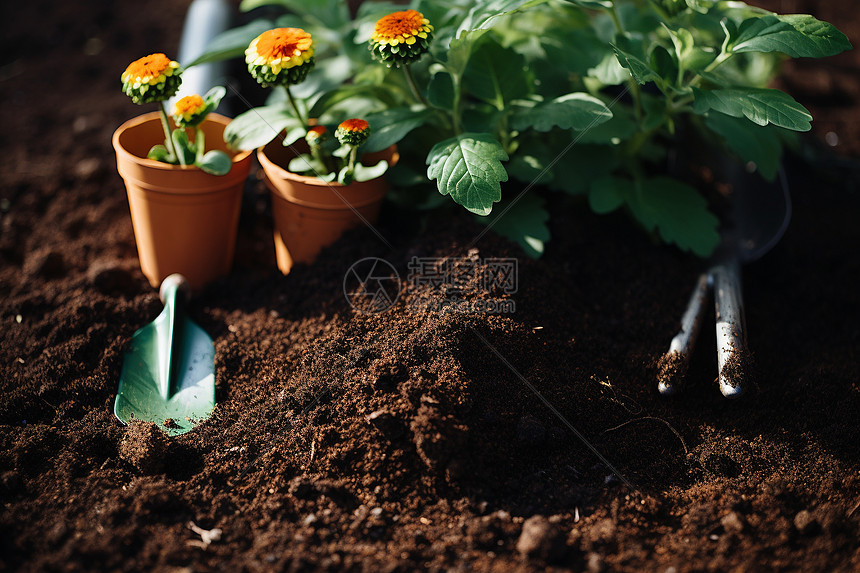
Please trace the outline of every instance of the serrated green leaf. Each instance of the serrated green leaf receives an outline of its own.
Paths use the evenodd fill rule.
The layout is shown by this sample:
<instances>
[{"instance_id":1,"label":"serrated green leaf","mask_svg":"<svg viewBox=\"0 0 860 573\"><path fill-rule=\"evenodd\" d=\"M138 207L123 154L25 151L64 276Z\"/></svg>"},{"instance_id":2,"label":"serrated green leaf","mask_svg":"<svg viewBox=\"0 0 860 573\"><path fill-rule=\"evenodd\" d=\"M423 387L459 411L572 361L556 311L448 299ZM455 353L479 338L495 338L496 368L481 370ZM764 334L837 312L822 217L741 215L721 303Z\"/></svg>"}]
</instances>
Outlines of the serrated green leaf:
<instances>
[{"instance_id":1,"label":"serrated green leaf","mask_svg":"<svg viewBox=\"0 0 860 573\"><path fill-rule=\"evenodd\" d=\"M818 20L811 16L798 14L781 16L771 15L746 20L740 25L737 36L729 47L734 53L753 52L780 52L792 57L810 57L817 58L831 56L852 48L848 38L832 25Z\"/></svg>"},{"instance_id":2,"label":"serrated green leaf","mask_svg":"<svg viewBox=\"0 0 860 573\"><path fill-rule=\"evenodd\" d=\"M486 215L492 211L493 204L501 199L501 191L500 182L507 181L508 176L501 162L509 158L501 145L492 135L485 133L465 133L437 143L427 156L428 178L437 180L437 188L442 195L450 195L456 202L475 214Z\"/></svg>"},{"instance_id":3,"label":"serrated green leaf","mask_svg":"<svg viewBox=\"0 0 860 573\"><path fill-rule=\"evenodd\" d=\"M433 116L431 111L424 109L413 110L408 108L396 108L369 115L365 118L371 126L371 135L361 149L363 153L368 153L383 150L400 141L413 130L426 123Z\"/></svg>"},{"instance_id":4,"label":"serrated green leaf","mask_svg":"<svg viewBox=\"0 0 860 573\"><path fill-rule=\"evenodd\" d=\"M261 107L252 109L238 116L230 122L224 133L224 140L232 149L252 150L265 145L277 137L282 130L287 129L292 132L302 127L302 123L283 105Z\"/></svg>"},{"instance_id":5,"label":"serrated green leaf","mask_svg":"<svg viewBox=\"0 0 860 573\"><path fill-rule=\"evenodd\" d=\"M550 238L550 232L547 223L549 219L549 214L544 205L543 199L532 193L520 197L514 202L500 204L495 213L489 217L478 219L492 225L493 231L520 244L529 256L533 258L539 258L544 252L546 243Z\"/></svg>"},{"instance_id":6,"label":"serrated green leaf","mask_svg":"<svg viewBox=\"0 0 860 573\"><path fill-rule=\"evenodd\" d=\"M684 251L690 251L701 257L709 257L720 243L720 237L718 230L719 220L708 210L706 202L696 189L677 180L667 177L659 177L643 181L638 192L627 193L626 200L635 218L649 231L656 230L665 242L674 244Z\"/></svg>"},{"instance_id":7,"label":"serrated green leaf","mask_svg":"<svg viewBox=\"0 0 860 573\"><path fill-rule=\"evenodd\" d=\"M214 175L222 176L230 172L232 165L232 160L227 154L219 150L213 150L206 153L197 165L205 172Z\"/></svg>"},{"instance_id":8,"label":"serrated green leaf","mask_svg":"<svg viewBox=\"0 0 860 573\"><path fill-rule=\"evenodd\" d=\"M623 36L618 36L615 42L611 45L621 66L627 69L635 80L640 84L644 84L650 81L657 81L662 78L650 67L646 61L646 55L642 53L641 46L633 44L628 37Z\"/></svg>"},{"instance_id":9,"label":"serrated green leaf","mask_svg":"<svg viewBox=\"0 0 860 573\"><path fill-rule=\"evenodd\" d=\"M606 214L616 210L625 203L625 198L629 189L633 184L631 180L623 178L611 176L607 176L598 179L592 182L589 188L588 198L590 207L595 213L602 214Z\"/></svg>"},{"instance_id":10,"label":"serrated green leaf","mask_svg":"<svg viewBox=\"0 0 860 573\"><path fill-rule=\"evenodd\" d=\"M191 62L182 66L186 68L206 63L220 61L244 56L244 52L252 40L264 32L275 27L274 21L260 19L253 21L245 25L228 30L216 36L207 44L204 53Z\"/></svg>"},{"instance_id":11,"label":"serrated green leaf","mask_svg":"<svg viewBox=\"0 0 860 573\"><path fill-rule=\"evenodd\" d=\"M744 162L751 161L755 163L760 174L767 180L774 180L778 170L782 154L782 129L775 126L758 126L742 118L736 118L717 112L710 112L705 121L706 125L725 140L730 149L735 152Z\"/></svg>"},{"instance_id":12,"label":"serrated green leaf","mask_svg":"<svg viewBox=\"0 0 860 573\"><path fill-rule=\"evenodd\" d=\"M463 87L468 93L501 109L506 102L527 97L531 90L531 82L526 69L525 58L512 49L503 47L491 36L486 36L474 47L463 77Z\"/></svg>"},{"instance_id":13,"label":"serrated green leaf","mask_svg":"<svg viewBox=\"0 0 860 573\"><path fill-rule=\"evenodd\" d=\"M538 105L532 108L521 108L512 116L512 125L514 129L521 130L531 128L537 131L545 132L557 127L564 129L587 130L610 120L613 115L603 102L586 93L578 92L565 95Z\"/></svg>"},{"instance_id":14,"label":"serrated green leaf","mask_svg":"<svg viewBox=\"0 0 860 573\"><path fill-rule=\"evenodd\" d=\"M694 100L694 112L701 115L711 109L735 117L745 117L754 123L762 126L772 124L796 131L810 131L812 117L809 111L784 92L776 89L760 88L745 88L704 90L693 88Z\"/></svg>"}]
</instances>

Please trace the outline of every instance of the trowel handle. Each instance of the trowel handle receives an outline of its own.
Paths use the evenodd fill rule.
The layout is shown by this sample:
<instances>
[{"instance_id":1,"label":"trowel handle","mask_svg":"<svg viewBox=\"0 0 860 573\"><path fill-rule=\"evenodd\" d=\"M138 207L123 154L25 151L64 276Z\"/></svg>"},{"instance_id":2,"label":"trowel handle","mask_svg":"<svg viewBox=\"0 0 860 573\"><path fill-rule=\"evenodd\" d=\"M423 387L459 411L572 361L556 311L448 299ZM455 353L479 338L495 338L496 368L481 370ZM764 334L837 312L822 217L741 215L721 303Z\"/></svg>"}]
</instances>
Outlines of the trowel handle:
<instances>
[{"instance_id":1,"label":"trowel handle","mask_svg":"<svg viewBox=\"0 0 860 573\"><path fill-rule=\"evenodd\" d=\"M740 273L740 263L737 257L731 257L714 266L711 271L713 278L716 315L716 334L719 380L720 389L723 395L729 398L735 398L741 395L745 388L745 371L747 352L745 320Z\"/></svg>"},{"instance_id":2,"label":"trowel handle","mask_svg":"<svg viewBox=\"0 0 860 573\"><path fill-rule=\"evenodd\" d=\"M671 395L678 391L683 380L697 336L704 318L704 311L712 283L712 278L709 272L704 272L699 276L684 313L682 317L679 330L672 340L666 356L674 362L677 375L672 379L660 379L658 383L658 391L664 395Z\"/></svg>"},{"instance_id":3,"label":"trowel handle","mask_svg":"<svg viewBox=\"0 0 860 573\"><path fill-rule=\"evenodd\" d=\"M169 299L180 299L185 302L190 298L191 290L187 280L184 276L178 273L174 273L165 278L162 282L159 292L159 296L162 303L166 305Z\"/></svg>"}]
</instances>

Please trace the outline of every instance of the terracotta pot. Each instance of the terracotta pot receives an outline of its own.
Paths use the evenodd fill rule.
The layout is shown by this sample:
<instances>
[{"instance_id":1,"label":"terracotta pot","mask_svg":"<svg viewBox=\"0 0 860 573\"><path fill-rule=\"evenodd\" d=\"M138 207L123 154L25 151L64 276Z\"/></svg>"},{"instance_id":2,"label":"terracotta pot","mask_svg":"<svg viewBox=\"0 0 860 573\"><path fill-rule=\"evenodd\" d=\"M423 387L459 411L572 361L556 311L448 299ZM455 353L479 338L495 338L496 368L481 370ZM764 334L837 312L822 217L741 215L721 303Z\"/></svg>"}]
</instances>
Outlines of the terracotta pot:
<instances>
[{"instance_id":1,"label":"terracotta pot","mask_svg":"<svg viewBox=\"0 0 860 573\"><path fill-rule=\"evenodd\" d=\"M299 175L288 171L286 167L295 155L309 151L304 140L286 148L277 139L258 151L258 158L266 176L266 183L271 191L274 222L274 238L278 268L287 275L295 263L312 263L323 248L332 244L347 230L365 223L374 224L378 219L380 206L388 188L384 176L368 181L353 183L347 186L336 183L326 183L314 177ZM400 159L395 145L382 151L364 155L361 161L366 165L372 165L385 158L391 167Z\"/></svg>"},{"instance_id":2,"label":"terracotta pot","mask_svg":"<svg viewBox=\"0 0 860 573\"><path fill-rule=\"evenodd\" d=\"M142 271L153 286L158 286L164 278L173 273L180 273L185 276L193 290L199 290L213 279L228 273L233 259L243 188L251 167L252 158L250 150L233 155L233 167L226 176L209 175L196 167L175 166L145 158L151 146L164 142L164 134L158 112L138 116L121 125L113 135L113 145L116 151L118 171L125 181L136 242ZM229 153L223 141L223 131L231 119L211 113L202 125L206 140L206 150L219 149Z\"/></svg>"}]
</instances>

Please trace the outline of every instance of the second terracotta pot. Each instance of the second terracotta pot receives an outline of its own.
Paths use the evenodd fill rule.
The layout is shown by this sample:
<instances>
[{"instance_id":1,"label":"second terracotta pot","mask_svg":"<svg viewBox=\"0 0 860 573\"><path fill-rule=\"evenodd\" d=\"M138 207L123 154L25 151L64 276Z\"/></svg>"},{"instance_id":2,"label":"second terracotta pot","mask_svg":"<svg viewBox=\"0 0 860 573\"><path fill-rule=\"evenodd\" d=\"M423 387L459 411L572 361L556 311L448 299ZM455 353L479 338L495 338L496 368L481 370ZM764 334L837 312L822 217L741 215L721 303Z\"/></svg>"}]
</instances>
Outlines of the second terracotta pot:
<instances>
[{"instance_id":1,"label":"second terracotta pot","mask_svg":"<svg viewBox=\"0 0 860 573\"><path fill-rule=\"evenodd\" d=\"M295 263L312 263L323 248L332 244L346 231L361 224L373 224L377 222L381 203L388 189L384 176L368 181L353 183L347 186L336 183L326 183L316 178L292 173L285 168L297 154L308 152L306 144L302 141L285 148L277 138L258 152L258 158L266 176L266 183L271 191L274 223L274 239L278 268L287 275ZM384 159L392 166L400 159L395 145L382 151L364 155L361 161L366 165L372 165Z\"/></svg>"}]
</instances>

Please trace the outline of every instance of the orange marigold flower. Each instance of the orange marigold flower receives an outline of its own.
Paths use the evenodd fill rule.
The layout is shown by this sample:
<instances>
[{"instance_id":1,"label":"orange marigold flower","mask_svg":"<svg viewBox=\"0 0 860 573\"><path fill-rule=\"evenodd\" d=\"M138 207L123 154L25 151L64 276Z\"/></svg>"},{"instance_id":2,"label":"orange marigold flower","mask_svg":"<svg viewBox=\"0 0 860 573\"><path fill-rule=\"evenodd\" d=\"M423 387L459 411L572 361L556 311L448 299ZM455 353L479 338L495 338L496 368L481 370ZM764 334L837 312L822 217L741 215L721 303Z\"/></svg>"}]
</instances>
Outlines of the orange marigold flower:
<instances>
[{"instance_id":1,"label":"orange marigold flower","mask_svg":"<svg viewBox=\"0 0 860 573\"><path fill-rule=\"evenodd\" d=\"M311 35L301 28L276 28L265 32L253 40L245 51L247 65L252 76L264 85L289 85L303 81L314 62L314 47Z\"/></svg>"},{"instance_id":2,"label":"orange marigold flower","mask_svg":"<svg viewBox=\"0 0 860 573\"><path fill-rule=\"evenodd\" d=\"M318 145L327 139L328 134L328 130L324 125L319 125L313 127L309 129L305 137L306 141L311 145Z\"/></svg>"},{"instance_id":3,"label":"orange marigold flower","mask_svg":"<svg viewBox=\"0 0 860 573\"><path fill-rule=\"evenodd\" d=\"M408 64L418 59L428 50L433 34L433 27L421 13L412 9L395 12L378 20L370 40L369 46L374 58L384 63L389 67Z\"/></svg>"},{"instance_id":4,"label":"orange marigold flower","mask_svg":"<svg viewBox=\"0 0 860 573\"><path fill-rule=\"evenodd\" d=\"M370 126L366 120L353 118L346 120L339 125L335 133L336 137L342 144L356 146L363 144L369 136L370 132Z\"/></svg>"},{"instance_id":5,"label":"orange marigold flower","mask_svg":"<svg viewBox=\"0 0 860 573\"><path fill-rule=\"evenodd\" d=\"M139 59L131 63L122 74L123 90L135 103L139 104L165 100L174 95L181 84L181 69L178 62L170 60L164 53L154 53Z\"/></svg>"}]
</instances>

